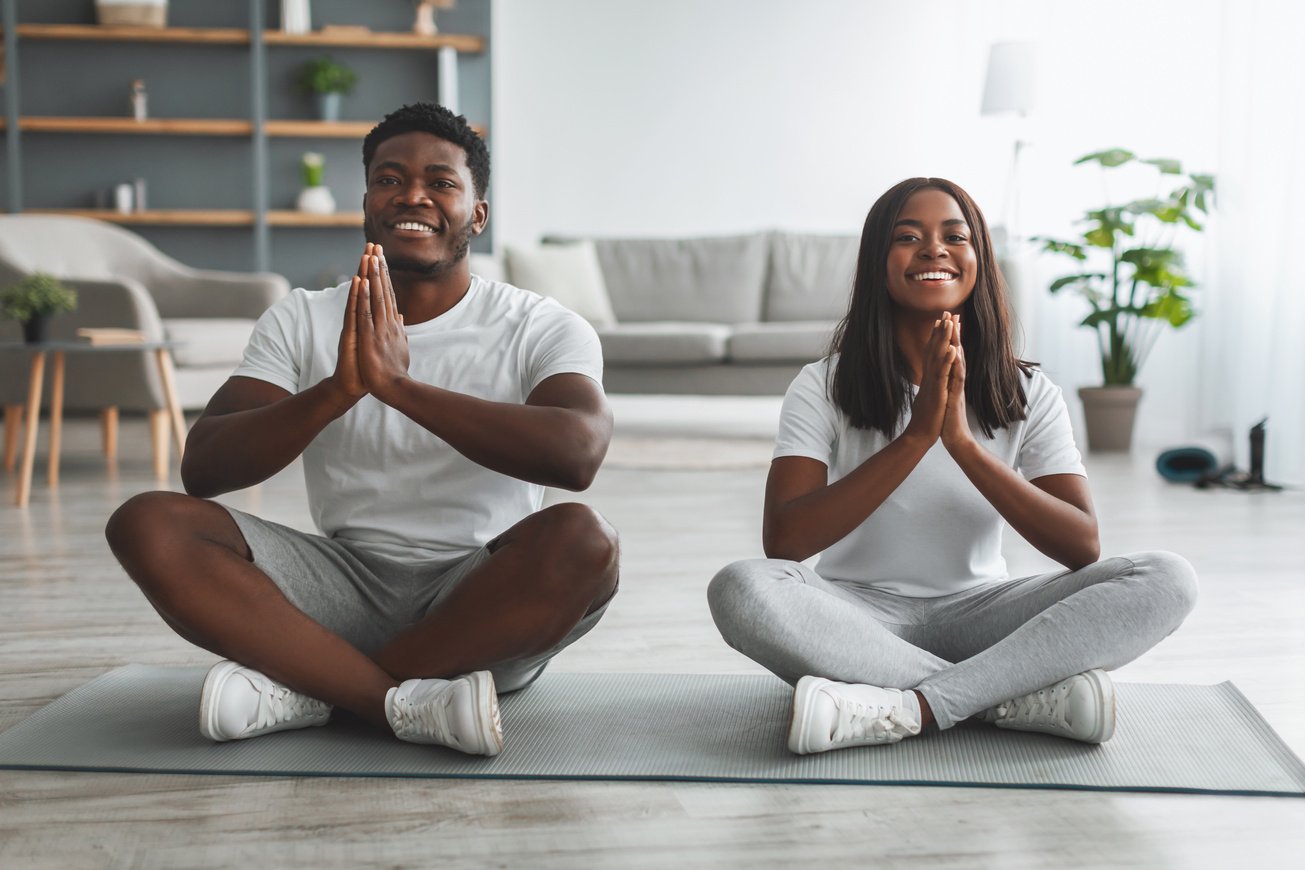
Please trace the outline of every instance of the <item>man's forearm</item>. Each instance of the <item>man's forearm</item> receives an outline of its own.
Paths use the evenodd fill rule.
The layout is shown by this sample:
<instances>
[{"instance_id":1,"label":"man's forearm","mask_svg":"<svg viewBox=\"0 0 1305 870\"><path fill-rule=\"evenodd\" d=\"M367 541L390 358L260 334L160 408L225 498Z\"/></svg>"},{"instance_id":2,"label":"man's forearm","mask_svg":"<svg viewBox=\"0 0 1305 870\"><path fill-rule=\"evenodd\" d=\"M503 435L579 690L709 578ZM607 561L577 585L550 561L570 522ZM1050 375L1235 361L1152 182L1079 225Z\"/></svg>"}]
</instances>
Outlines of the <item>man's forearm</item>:
<instances>
[{"instance_id":1,"label":"man's forearm","mask_svg":"<svg viewBox=\"0 0 1305 870\"><path fill-rule=\"evenodd\" d=\"M298 457L323 428L349 410L355 402L336 389L330 377L313 387L260 407L201 417L189 434L181 469L183 485L190 495L209 497L251 486L269 478Z\"/></svg>"},{"instance_id":2,"label":"man's forearm","mask_svg":"<svg viewBox=\"0 0 1305 870\"><path fill-rule=\"evenodd\" d=\"M605 455L610 437L610 416L554 406L492 402L425 384L405 377L377 397L439 437L467 458L489 469L528 482L578 491L589 487Z\"/></svg>"}]
</instances>

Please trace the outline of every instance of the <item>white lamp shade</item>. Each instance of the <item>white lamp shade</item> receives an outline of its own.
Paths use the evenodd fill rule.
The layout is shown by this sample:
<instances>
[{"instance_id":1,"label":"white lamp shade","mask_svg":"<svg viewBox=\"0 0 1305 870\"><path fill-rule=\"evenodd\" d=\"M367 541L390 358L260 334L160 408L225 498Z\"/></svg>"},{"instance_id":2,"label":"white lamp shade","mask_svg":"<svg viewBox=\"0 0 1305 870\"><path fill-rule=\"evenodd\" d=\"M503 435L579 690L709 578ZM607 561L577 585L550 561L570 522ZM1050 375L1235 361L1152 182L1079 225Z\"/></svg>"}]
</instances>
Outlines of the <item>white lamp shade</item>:
<instances>
[{"instance_id":1,"label":"white lamp shade","mask_svg":"<svg viewBox=\"0 0 1305 870\"><path fill-rule=\"evenodd\" d=\"M981 115L993 115L1011 112L1026 115L1033 111L1036 68L1035 45L1030 42L1002 42L991 45L981 111Z\"/></svg>"}]
</instances>

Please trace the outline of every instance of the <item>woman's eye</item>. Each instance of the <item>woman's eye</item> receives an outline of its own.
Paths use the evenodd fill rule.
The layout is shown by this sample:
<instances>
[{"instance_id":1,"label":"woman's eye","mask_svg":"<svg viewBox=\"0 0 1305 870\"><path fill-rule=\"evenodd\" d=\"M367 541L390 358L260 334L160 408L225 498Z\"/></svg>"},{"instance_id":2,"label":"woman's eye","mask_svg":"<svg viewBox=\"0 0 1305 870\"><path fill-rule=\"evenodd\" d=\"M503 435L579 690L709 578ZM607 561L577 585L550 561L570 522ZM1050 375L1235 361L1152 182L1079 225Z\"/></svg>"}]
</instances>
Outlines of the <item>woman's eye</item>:
<instances>
[{"instance_id":1,"label":"woman's eye","mask_svg":"<svg viewBox=\"0 0 1305 870\"><path fill-rule=\"evenodd\" d=\"M961 235L952 235L948 237L949 241L956 243L965 243L967 240L967 238Z\"/></svg>"},{"instance_id":2,"label":"woman's eye","mask_svg":"<svg viewBox=\"0 0 1305 870\"><path fill-rule=\"evenodd\" d=\"M918 237L913 234L906 233L898 236L897 241L902 242L908 242L917 240Z\"/></svg>"}]
</instances>

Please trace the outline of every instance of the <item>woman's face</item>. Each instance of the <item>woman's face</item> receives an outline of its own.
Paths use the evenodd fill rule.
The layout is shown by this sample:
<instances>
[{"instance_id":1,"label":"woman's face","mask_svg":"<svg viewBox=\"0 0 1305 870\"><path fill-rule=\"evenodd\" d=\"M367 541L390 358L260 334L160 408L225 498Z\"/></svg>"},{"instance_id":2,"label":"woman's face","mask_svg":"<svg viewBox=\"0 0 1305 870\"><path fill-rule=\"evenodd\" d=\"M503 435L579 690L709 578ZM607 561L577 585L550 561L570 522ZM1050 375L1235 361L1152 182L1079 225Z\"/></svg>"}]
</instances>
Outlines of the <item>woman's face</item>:
<instances>
[{"instance_id":1,"label":"woman's face","mask_svg":"<svg viewBox=\"0 0 1305 870\"><path fill-rule=\"evenodd\" d=\"M890 297L898 310L915 313L936 319L945 311L958 311L974 289L978 273L978 263L971 230L965 220L958 204L948 193L937 189L925 189L912 194L904 204L892 232L887 261L887 285Z\"/></svg>"}]
</instances>

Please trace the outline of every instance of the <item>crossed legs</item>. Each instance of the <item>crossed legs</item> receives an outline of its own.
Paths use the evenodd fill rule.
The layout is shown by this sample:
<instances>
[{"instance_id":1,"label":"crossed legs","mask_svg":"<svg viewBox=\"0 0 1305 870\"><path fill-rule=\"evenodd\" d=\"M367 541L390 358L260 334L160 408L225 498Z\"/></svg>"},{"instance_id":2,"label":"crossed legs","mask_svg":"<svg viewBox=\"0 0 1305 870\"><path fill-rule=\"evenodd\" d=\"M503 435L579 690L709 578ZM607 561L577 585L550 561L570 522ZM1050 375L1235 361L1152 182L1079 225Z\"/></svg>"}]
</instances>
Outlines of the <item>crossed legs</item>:
<instances>
[{"instance_id":1,"label":"crossed legs","mask_svg":"<svg viewBox=\"0 0 1305 870\"><path fill-rule=\"evenodd\" d=\"M464 577L425 617L369 656L295 607L254 561L249 546L232 516L217 503L179 494L158 492L134 496L111 517L105 533L113 552L159 614L180 635L200 647L254 669L299 692L386 726L385 699L388 691L409 678L449 678L553 650L578 622L601 606L616 592L618 547L614 530L590 508L577 504L557 504L526 518L501 535L489 557Z\"/></svg>"}]
</instances>

